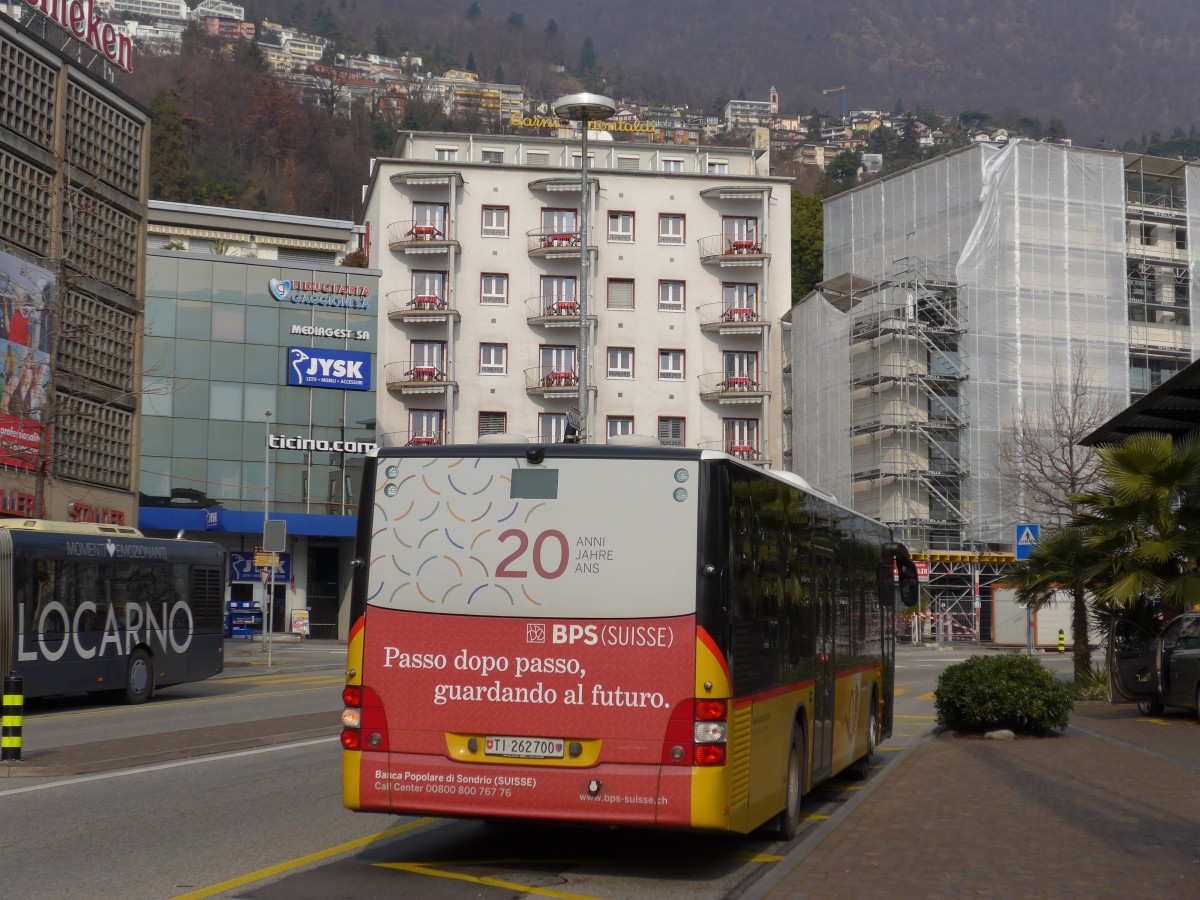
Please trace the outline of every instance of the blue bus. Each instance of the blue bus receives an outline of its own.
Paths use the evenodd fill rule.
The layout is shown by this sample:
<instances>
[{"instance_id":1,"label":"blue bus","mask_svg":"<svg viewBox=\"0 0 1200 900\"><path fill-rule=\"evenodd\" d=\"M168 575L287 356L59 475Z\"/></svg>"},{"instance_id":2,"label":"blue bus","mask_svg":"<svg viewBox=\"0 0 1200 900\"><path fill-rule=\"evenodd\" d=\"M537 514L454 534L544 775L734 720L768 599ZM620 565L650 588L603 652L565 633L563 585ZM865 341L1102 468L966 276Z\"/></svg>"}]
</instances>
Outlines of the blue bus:
<instances>
[{"instance_id":1,"label":"blue bus","mask_svg":"<svg viewBox=\"0 0 1200 900\"><path fill-rule=\"evenodd\" d=\"M108 691L132 704L149 700L157 688L206 678L223 671L224 549L216 543L148 538L135 528L120 525L64 523L30 519L0 520L0 673L16 672L23 677L26 698Z\"/></svg>"}]
</instances>

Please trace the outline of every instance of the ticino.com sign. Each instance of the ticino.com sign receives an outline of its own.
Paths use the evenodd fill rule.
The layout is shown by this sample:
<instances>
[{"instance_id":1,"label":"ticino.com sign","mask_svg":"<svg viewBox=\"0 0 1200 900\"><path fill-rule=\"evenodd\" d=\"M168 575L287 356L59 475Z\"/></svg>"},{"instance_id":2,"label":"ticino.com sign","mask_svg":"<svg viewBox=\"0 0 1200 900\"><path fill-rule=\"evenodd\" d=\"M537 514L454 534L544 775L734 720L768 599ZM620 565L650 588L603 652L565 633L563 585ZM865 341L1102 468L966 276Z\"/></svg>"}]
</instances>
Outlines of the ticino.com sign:
<instances>
[{"instance_id":1,"label":"ticino.com sign","mask_svg":"<svg viewBox=\"0 0 1200 900\"><path fill-rule=\"evenodd\" d=\"M132 72L132 42L129 36L119 33L113 25L101 18L95 9L95 0L25 0L26 5L50 19L77 39L82 41L112 63L127 72Z\"/></svg>"}]
</instances>

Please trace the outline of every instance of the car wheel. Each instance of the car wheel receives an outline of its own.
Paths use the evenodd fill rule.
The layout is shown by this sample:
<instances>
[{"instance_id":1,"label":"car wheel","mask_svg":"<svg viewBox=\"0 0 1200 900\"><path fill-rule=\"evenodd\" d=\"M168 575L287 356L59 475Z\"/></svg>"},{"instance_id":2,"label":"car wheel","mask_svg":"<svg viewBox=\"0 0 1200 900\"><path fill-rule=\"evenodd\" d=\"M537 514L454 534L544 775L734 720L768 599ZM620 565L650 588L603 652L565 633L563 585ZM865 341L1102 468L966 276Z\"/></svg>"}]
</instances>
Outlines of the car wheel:
<instances>
[{"instance_id":1,"label":"car wheel","mask_svg":"<svg viewBox=\"0 0 1200 900\"><path fill-rule=\"evenodd\" d=\"M800 809L803 795L805 747L803 730L797 724L794 728L788 756L787 780L785 792L785 807L779 817L778 836L785 841L791 841L797 833L801 815Z\"/></svg>"},{"instance_id":2,"label":"car wheel","mask_svg":"<svg viewBox=\"0 0 1200 900\"><path fill-rule=\"evenodd\" d=\"M124 694L125 701L130 704L139 704L145 702L153 695L154 685L154 672L149 654L143 649L138 649L133 652L130 657Z\"/></svg>"},{"instance_id":3,"label":"car wheel","mask_svg":"<svg viewBox=\"0 0 1200 900\"><path fill-rule=\"evenodd\" d=\"M1200 718L1200 684L1198 682L1194 699L1197 713L1197 717Z\"/></svg>"},{"instance_id":4,"label":"car wheel","mask_svg":"<svg viewBox=\"0 0 1200 900\"><path fill-rule=\"evenodd\" d=\"M1137 703L1137 707L1140 713L1144 716L1160 716L1164 711L1164 707L1162 703L1155 701L1144 700Z\"/></svg>"}]
</instances>

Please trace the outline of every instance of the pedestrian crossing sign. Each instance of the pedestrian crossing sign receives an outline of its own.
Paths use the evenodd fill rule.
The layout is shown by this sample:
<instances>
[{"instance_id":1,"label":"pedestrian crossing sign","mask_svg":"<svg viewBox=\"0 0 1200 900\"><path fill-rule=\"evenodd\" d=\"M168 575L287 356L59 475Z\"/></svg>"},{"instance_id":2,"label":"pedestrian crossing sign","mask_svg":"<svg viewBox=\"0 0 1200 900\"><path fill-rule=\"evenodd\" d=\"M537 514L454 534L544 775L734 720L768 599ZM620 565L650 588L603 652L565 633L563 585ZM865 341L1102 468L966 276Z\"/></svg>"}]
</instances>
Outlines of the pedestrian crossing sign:
<instances>
[{"instance_id":1,"label":"pedestrian crossing sign","mask_svg":"<svg viewBox=\"0 0 1200 900\"><path fill-rule=\"evenodd\" d=\"M1036 524L1018 524L1016 528L1016 560L1023 560L1028 558L1039 541L1040 531L1040 526Z\"/></svg>"}]
</instances>

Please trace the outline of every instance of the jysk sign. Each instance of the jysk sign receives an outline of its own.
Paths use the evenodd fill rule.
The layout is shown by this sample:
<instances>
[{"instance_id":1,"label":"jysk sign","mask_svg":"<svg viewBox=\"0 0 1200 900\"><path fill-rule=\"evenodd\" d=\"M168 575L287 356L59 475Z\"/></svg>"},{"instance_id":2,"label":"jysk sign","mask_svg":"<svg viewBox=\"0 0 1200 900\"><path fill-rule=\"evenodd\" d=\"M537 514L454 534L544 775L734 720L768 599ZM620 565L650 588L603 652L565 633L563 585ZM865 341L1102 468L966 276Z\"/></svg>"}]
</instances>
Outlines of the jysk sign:
<instances>
[{"instance_id":1,"label":"jysk sign","mask_svg":"<svg viewBox=\"0 0 1200 900\"><path fill-rule=\"evenodd\" d=\"M230 581L239 583L260 581L261 569L255 565L254 553L241 551L229 551L228 559L230 570ZM279 568L274 573L274 580L278 583L285 583L291 580L290 558L292 554L285 552L274 555L278 558Z\"/></svg>"},{"instance_id":2,"label":"jysk sign","mask_svg":"<svg viewBox=\"0 0 1200 900\"><path fill-rule=\"evenodd\" d=\"M288 384L307 387L353 390L371 390L370 367L371 354L367 352L313 348L289 347L289 360Z\"/></svg>"}]
</instances>

